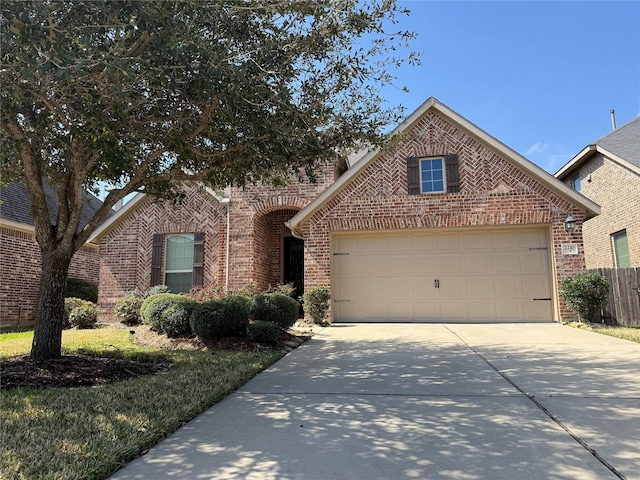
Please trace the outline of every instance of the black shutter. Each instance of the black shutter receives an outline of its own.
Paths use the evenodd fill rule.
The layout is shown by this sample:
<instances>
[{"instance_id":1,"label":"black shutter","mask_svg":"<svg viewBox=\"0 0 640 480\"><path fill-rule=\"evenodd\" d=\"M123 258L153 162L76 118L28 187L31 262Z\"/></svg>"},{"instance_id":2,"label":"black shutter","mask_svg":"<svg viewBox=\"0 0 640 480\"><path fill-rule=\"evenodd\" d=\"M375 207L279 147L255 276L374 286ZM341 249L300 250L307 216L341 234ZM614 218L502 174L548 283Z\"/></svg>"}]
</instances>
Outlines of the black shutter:
<instances>
[{"instance_id":1,"label":"black shutter","mask_svg":"<svg viewBox=\"0 0 640 480\"><path fill-rule=\"evenodd\" d=\"M407 179L408 195L418 195L421 193L420 188L419 161L418 157L408 157L407 160Z\"/></svg>"},{"instance_id":2,"label":"black shutter","mask_svg":"<svg viewBox=\"0 0 640 480\"><path fill-rule=\"evenodd\" d=\"M204 255L204 232L196 232L194 235L194 252L193 265L192 284L192 288L203 288Z\"/></svg>"},{"instance_id":3,"label":"black shutter","mask_svg":"<svg viewBox=\"0 0 640 480\"><path fill-rule=\"evenodd\" d=\"M446 171L447 189L447 193L455 193L460 191L459 166L458 154L450 154L445 156Z\"/></svg>"},{"instance_id":4,"label":"black shutter","mask_svg":"<svg viewBox=\"0 0 640 480\"><path fill-rule=\"evenodd\" d=\"M163 238L163 234L154 234L152 242L152 254L151 277L151 286L154 286L163 284L162 277L162 256Z\"/></svg>"}]
</instances>

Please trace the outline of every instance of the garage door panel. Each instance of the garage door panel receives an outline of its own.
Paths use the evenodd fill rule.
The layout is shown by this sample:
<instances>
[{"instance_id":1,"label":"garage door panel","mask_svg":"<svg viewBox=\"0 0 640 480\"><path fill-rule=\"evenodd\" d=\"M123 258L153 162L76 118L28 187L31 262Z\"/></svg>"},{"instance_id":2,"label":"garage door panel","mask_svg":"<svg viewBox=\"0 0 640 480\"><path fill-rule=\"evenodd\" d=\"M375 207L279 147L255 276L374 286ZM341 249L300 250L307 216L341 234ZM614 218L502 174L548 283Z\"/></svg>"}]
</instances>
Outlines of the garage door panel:
<instances>
[{"instance_id":1,"label":"garage door panel","mask_svg":"<svg viewBox=\"0 0 640 480\"><path fill-rule=\"evenodd\" d=\"M514 249L517 245L517 237L514 237L513 232L509 230L502 231L494 231L490 233L490 242L492 250L509 249Z\"/></svg>"},{"instance_id":2,"label":"garage door panel","mask_svg":"<svg viewBox=\"0 0 640 480\"><path fill-rule=\"evenodd\" d=\"M435 239L433 235L415 234L409 234L408 238L409 242L410 251L414 254L422 252L433 252L435 249Z\"/></svg>"},{"instance_id":3,"label":"garage door panel","mask_svg":"<svg viewBox=\"0 0 640 480\"><path fill-rule=\"evenodd\" d=\"M381 253L383 250L383 237L379 235L371 236L365 236L359 237L358 247L358 251L364 253L373 253L371 252Z\"/></svg>"},{"instance_id":4,"label":"garage door panel","mask_svg":"<svg viewBox=\"0 0 640 480\"><path fill-rule=\"evenodd\" d=\"M405 252L409 251L409 245L408 236L405 234L401 235L391 235L386 238L385 245L385 250L388 252Z\"/></svg>"},{"instance_id":5,"label":"garage door panel","mask_svg":"<svg viewBox=\"0 0 640 480\"><path fill-rule=\"evenodd\" d=\"M459 255L438 255L437 260L437 271L439 275L452 274L459 274L464 272L465 263L464 259L465 258L458 254Z\"/></svg>"},{"instance_id":6,"label":"garage door panel","mask_svg":"<svg viewBox=\"0 0 640 480\"><path fill-rule=\"evenodd\" d=\"M547 272L547 256L545 250L543 254L538 251L531 251L533 252L521 253L519 257L520 267L521 265L521 271L532 272L532 273Z\"/></svg>"},{"instance_id":7,"label":"garage door panel","mask_svg":"<svg viewBox=\"0 0 640 480\"><path fill-rule=\"evenodd\" d=\"M538 230L532 229L530 230L520 230L517 232L518 246L522 248L533 248L544 247L546 244L546 236L544 230Z\"/></svg>"},{"instance_id":8,"label":"garage door panel","mask_svg":"<svg viewBox=\"0 0 640 480\"><path fill-rule=\"evenodd\" d=\"M521 294L521 283L518 279L514 281L514 278L507 276L500 277L495 277L491 279L494 287L493 293L496 298L506 298L519 297Z\"/></svg>"},{"instance_id":9,"label":"garage door panel","mask_svg":"<svg viewBox=\"0 0 640 480\"><path fill-rule=\"evenodd\" d=\"M475 276L473 277L466 277L465 280L466 294L468 299L479 298L485 298L493 296L494 289L493 286L493 282L487 281L486 277Z\"/></svg>"},{"instance_id":10,"label":"garage door panel","mask_svg":"<svg viewBox=\"0 0 640 480\"><path fill-rule=\"evenodd\" d=\"M533 301L533 298L549 298L553 297L549 252L547 248L548 230L543 228L500 229L441 231L380 232L375 234L337 234L333 239L334 253L343 253L333 256L333 299L345 301L335 304L335 321L479 321L549 321L553 317L553 301Z\"/></svg>"},{"instance_id":11,"label":"garage door panel","mask_svg":"<svg viewBox=\"0 0 640 480\"><path fill-rule=\"evenodd\" d=\"M519 271L519 260L517 252L512 254L498 254L492 256L492 272L501 273L515 273Z\"/></svg>"},{"instance_id":12,"label":"garage door panel","mask_svg":"<svg viewBox=\"0 0 640 480\"><path fill-rule=\"evenodd\" d=\"M440 233L436 235L436 247L438 251L457 250L461 250L461 233Z\"/></svg>"},{"instance_id":13,"label":"garage door panel","mask_svg":"<svg viewBox=\"0 0 640 480\"><path fill-rule=\"evenodd\" d=\"M401 275L403 276L407 274L407 272L411 272L413 262L411 256L407 255L408 256L395 257L389 257L382 259L385 266L385 270L388 274L393 275Z\"/></svg>"},{"instance_id":14,"label":"garage door panel","mask_svg":"<svg viewBox=\"0 0 640 480\"><path fill-rule=\"evenodd\" d=\"M411 257L411 273L416 274L429 274L434 275L437 271L437 258L433 255L418 254Z\"/></svg>"},{"instance_id":15,"label":"garage door panel","mask_svg":"<svg viewBox=\"0 0 640 480\"><path fill-rule=\"evenodd\" d=\"M490 256L485 253L481 254L466 254L464 257L464 269L466 273L471 274L479 274L486 273L491 271L491 260Z\"/></svg>"},{"instance_id":16,"label":"garage door panel","mask_svg":"<svg viewBox=\"0 0 640 480\"><path fill-rule=\"evenodd\" d=\"M409 318L413 318L413 305L409 302L390 302L388 305L388 315L390 321L405 321Z\"/></svg>"}]
</instances>

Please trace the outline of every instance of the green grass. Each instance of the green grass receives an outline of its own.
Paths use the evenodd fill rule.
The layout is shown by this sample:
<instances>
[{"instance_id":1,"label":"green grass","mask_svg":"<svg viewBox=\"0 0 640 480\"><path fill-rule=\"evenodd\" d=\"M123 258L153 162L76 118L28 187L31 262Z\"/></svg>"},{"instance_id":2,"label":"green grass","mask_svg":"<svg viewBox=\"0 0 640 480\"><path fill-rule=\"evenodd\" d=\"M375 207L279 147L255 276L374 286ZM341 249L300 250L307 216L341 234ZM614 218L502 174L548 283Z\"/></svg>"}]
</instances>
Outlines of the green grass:
<instances>
[{"instance_id":1,"label":"green grass","mask_svg":"<svg viewBox=\"0 0 640 480\"><path fill-rule=\"evenodd\" d=\"M619 326L610 326L598 324L576 322L572 322L567 324L573 327L591 331L601 334L627 340L638 343L640 343L640 326L629 327Z\"/></svg>"},{"instance_id":2,"label":"green grass","mask_svg":"<svg viewBox=\"0 0 640 480\"><path fill-rule=\"evenodd\" d=\"M167 373L137 378L94 387L39 389L18 389L0 392L0 408L3 418L0 427L0 470L2 479L103 479L183 424L226 396L281 357L278 353L221 352L145 349L130 343L128 332L114 329L64 331L63 348L67 353L78 352L96 355L151 361L171 361L172 366ZM26 333L0 335L0 349L5 356L29 353L32 336Z\"/></svg>"}]
</instances>

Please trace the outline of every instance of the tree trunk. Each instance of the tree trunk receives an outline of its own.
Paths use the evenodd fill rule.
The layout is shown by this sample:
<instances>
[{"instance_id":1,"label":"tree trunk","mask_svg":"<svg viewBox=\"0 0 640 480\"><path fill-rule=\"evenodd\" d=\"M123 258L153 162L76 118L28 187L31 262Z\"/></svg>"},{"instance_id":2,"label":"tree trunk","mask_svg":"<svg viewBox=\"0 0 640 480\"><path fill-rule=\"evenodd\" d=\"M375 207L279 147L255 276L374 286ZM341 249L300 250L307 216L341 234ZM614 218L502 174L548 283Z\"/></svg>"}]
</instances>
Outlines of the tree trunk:
<instances>
[{"instance_id":1,"label":"tree trunk","mask_svg":"<svg viewBox=\"0 0 640 480\"><path fill-rule=\"evenodd\" d=\"M71 250L67 251L63 248L58 248L52 251L42 252L42 268L38 301L31 354L31 358L37 361L43 361L61 356L62 333L64 325L64 292L70 263L73 254Z\"/></svg>"}]
</instances>

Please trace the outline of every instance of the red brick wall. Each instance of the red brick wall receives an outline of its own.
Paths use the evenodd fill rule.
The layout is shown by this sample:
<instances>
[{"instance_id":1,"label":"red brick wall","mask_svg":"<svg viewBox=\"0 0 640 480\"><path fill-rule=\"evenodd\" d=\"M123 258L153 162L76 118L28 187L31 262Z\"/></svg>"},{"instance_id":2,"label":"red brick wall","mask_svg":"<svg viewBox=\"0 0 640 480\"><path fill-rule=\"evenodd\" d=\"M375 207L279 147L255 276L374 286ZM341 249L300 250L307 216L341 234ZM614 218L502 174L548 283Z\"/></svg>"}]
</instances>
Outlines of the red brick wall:
<instances>
[{"instance_id":1,"label":"red brick wall","mask_svg":"<svg viewBox=\"0 0 640 480\"><path fill-rule=\"evenodd\" d=\"M35 319L41 267L41 257L40 250L35 239L35 234L0 227L0 325L25 325L32 324ZM69 276L86 280L98 285L99 271L99 255L97 247L85 246L75 254L70 265Z\"/></svg>"},{"instance_id":2,"label":"red brick wall","mask_svg":"<svg viewBox=\"0 0 640 480\"><path fill-rule=\"evenodd\" d=\"M438 114L429 111L407 134L407 138L397 149L385 153L356 177L303 225L305 244L305 286L330 286L331 262L330 237L332 232L343 231L434 228L537 224L550 225L553 239L553 263L556 273L556 289L568 277L584 269L584 260L582 242L579 234L569 238L564 231L563 222L570 211L582 224L584 213L571 208L568 202L531 177L522 170ZM434 156L455 153L459 154L461 192L452 194L407 195L406 158L412 156ZM579 243L579 256L565 256L561 255L561 243ZM560 316L573 316L560 298Z\"/></svg>"},{"instance_id":3,"label":"red brick wall","mask_svg":"<svg viewBox=\"0 0 640 480\"><path fill-rule=\"evenodd\" d=\"M587 268L615 268L615 263L611 239L611 234L626 228L631 263L631 267L640 267L640 176L628 170L599 153L597 153L581 166L578 172L581 180L581 192L586 196L601 206L601 214L585 223L583 227L583 232ZM572 187L571 178L566 178L565 183ZM570 177L574 176L573 172Z\"/></svg>"},{"instance_id":4,"label":"red brick wall","mask_svg":"<svg viewBox=\"0 0 640 480\"><path fill-rule=\"evenodd\" d=\"M226 206L219 203L210 193L194 187L187 188L187 197L181 206L174 207L168 204L155 203L149 197L101 240L99 304L103 315L112 319L113 307L118 299L122 298L126 292L137 289L144 290L150 288L151 272L152 236L157 233L166 234L204 232L204 285L224 284L225 267L224 252L226 233Z\"/></svg>"}]
</instances>

